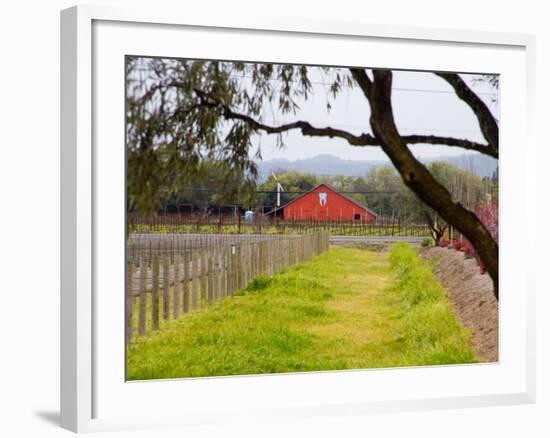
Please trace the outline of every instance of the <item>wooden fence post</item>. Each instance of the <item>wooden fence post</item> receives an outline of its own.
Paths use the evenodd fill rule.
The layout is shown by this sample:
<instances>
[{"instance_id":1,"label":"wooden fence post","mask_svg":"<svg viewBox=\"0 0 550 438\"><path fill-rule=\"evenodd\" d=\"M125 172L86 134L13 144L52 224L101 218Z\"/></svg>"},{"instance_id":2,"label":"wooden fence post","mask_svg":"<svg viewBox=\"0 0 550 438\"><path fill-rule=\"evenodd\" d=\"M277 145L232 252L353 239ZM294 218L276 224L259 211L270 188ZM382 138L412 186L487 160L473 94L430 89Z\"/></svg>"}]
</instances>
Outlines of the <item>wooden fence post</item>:
<instances>
[{"instance_id":1,"label":"wooden fence post","mask_svg":"<svg viewBox=\"0 0 550 438\"><path fill-rule=\"evenodd\" d=\"M217 246L214 249L214 258L213 262L214 276L213 280L214 284L213 297L214 302L218 301L220 297L220 281L221 271L220 252Z\"/></svg>"},{"instance_id":2,"label":"wooden fence post","mask_svg":"<svg viewBox=\"0 0 550 438\"><path fill-rule=\"evenodd\" d=\"M210 305L214 299L213 287L214 283L213 261L214 255L214 249L208 249L204 252L206 252L208 272L207 280L208 288L207 298Z\"/></svg>"},{"instance_id":3,"label":"wooden fence post","mask_svg":"<svg viewBox=\"0 0 550 438\"><path fill-rule=\"evenodd\" d=\"M170 273L169 254L164 253L162 257L163 265L163 319L165 320L169 319L170 301Z\"/></svg>"},{"instance_id":4,"label":"wooden fence post","mask_svg":"<svg viewBox=\"0 0 550 438\"><path fill-rule=\"evenodd\" d=\"M243 271L244 269L244 282L243 287L247 286L251 279L251 269L252 249L252 243L249 243L245 245L244 250L245 248L244 255L245 259L244 260Z\"/></svg>"},{"instance_id":5,"label":"wooden fence post","mask_svg":"<svg viewBox=\"0 0 550 438\"><path fill-rule=\"evenodd\" d=\"M267 241L266 242L266 265L267 275L272 275L273 271L273 267L272 262L273 262L273 258L275 255L274 241L273 240L269 240Z\"/></svg>"},{"instance_id":6,"label":"wooden fence post","mask_svg":"<svg viewBox=\"0 0 550 438\"><path fill-rule=\"evenodd\" d=\"M232 251L233 251L231 261L232 259L232 291L233 293L239 289L238 279L239 261L239 243L234 243Z\"/></svg>"},{"instance_id":7,"label":"wooden fence post","mask_svg":"<svg viewBox=\"0 0 550 438\"><path fill-rule=\"evenodd\" d=\"M253 270L253 276L257 276L261 274L261 260L260 256L261 252L261 242L254 242L253 247L253 255L254 259Z\"/></svg>"},{"instance_id":8,"label":"wooden fence post","mask_svg":"<svg viewBox=\"0 0 550 438\"><path fill-rule=\"evenodd\" d=\"M206 250L200 248L199 252L200 260L200 269L201 275L200 273L201 283L201 306L205 304L207 299L207 259Z\"/></svg>"},{"instance_id":9,"label":"wooden fence post","mask_svg":"<svg viewBox=\"0 0 550 438\"><path fill-rule=\"evenodd\" d=\"M192 309L195 310L198 306L198 284L200 280L200 276L198 266L198 258L199 254L198 249L190 252L192 259L192 276L191 274L192 282Z\"/></svg>"},{"instance_id":10,"label":"wooden fence post","mask_svg":"<svg viewBox=\"0 0 550 438\"><path fill-rule=\"evenodd\" d=\"M151 319L152 323L152 330L158 330L159 326L159 292L160 262L158 254L154 254L152 262L152 291L151 295L152 303L151 307L152 311L152 315Z\"/></svg>"},{"instance_id":11,"label":"wooden fence post","mask_svg":"<svg viewBox=\"0 0 550 438\"><path fill-rule=\"evenodd\" d=\"M189 310L189 285L190 276L189 274L190 270L189 269L189 263L190 261L188 257L188 252L184 250L183 255L183 278L184 276L183 283L183 312L188 314Z\"/></svg>"},{"instance_id":12,"label":"wooden fence post","mask_svg":"<svg viewBox=\"0 0 550 438\"><path fill-rule=\"evenodd\" d=\"M128 260L127 265L126 290L126 322L125 327L126 343L128 344L131 340L133 336L133 290L132 286L133 272L133 262Z\"/></svg>"},{"instance_id":13,"label":"wooden fence post","mask_svg":"<svg viewBox=\"0 0 550 438\"><path fill-rule=\"evenodd\" d=\"M232 296L233 295L234 287L234 260L236 248L234 244L229 245L228 255L228 271L227 275L228 289L228 294Z\"/></svg>"},{"instance_id":14,"label":"wooden fence post","mask_svg":"<svg viewBox=\"0 0 550 438\"><path fill-rule=\"evenodd\" d=\"M140 283L139 298L138 331L138 335L141 336L145 334L146 328L146 308L147 294L146 296L147 271L148 267L147 266L145 257L142 255L139 260L140 268Z\"/></svg>"},{"instance_id":15,"label":"wooden fence post","mask_svg":"<svg viewBox=\"0 0 550 438\"><path fill-rule=\"evenodd\" d=\"M214 279L214 301L218 301L220 299L221 291L221 255L222 251L221 251L220 247L216 246L215 248L214 267L215 274Z\"/></svg>"},{"instance_id":16,"label":"wooden fence post","mask_svg":"<svg viewBox=\"0 0 550 438\"><path fill-rule=\"evenodd\" d=\"M215 260L216 266L216 272L215 283L216 281L214 299L216 301L222 299L222 290L221 286L222 270L222 262L223 248L216 248L216 256Z\"/></svg>"},{"instance_id":17,"label":"wooden fence post","mask_svg":"<svg viewBox=\"0 0 550 438\"><path fill-rule=\"evenodd\" d=\"M227 256L228 258L227 246L223 246L221 252L221 269L220 282L221 280L220 291L221 299L222 299L226 298L227 294L227 281L226 283L227 275Z\"/></svg>"},{"instance_id":18,"label":"wooden fence post","mask_svg":"<svg viewBox=\"0 0 550 438\"><path fill-rule=\"evenodd\" d=\"M242 288L242 271L243 271L242 267L243 263L242 256L243 251L242 248L242 244L237 245L237 252L235 261L236 263L235 269L236 273L236 289L239 290Z\"/></svg>"},{"instance_id":19,"label":"wooden fence post","mask_svg":"<svg viewBox=\"0 0 550 438\"><path fill-rule=\"evenodd\" d=\"M180 256L177 252L174 256L174 279L173 310L173 318L178 319L180 315L180 309L181 311L180 304Z\"/></svg>"}]
</instances>

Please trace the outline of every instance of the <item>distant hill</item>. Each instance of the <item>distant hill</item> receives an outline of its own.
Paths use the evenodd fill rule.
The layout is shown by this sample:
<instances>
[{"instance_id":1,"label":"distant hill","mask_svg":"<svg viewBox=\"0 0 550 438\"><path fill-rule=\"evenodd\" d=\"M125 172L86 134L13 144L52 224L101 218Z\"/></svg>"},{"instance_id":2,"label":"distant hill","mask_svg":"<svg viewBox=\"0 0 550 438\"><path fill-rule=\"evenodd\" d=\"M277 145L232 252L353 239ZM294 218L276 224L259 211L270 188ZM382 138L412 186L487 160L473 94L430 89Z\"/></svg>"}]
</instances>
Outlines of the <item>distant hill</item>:
<instances>
[{"instance_id":1,"label":"distant hill","mask_svg":"<svg viewBox=\"0 0 550 438\"><path fill-rule=\"evenodd\" d=\"M390 160L345 160L335 156L324 154L310 158L291 161L286 159L276 159L258 162L259 176L261 181L267 179L272 171L277 172L288 170L295 170L320 175L329 175L364 176L370 169L386 165L391 165ZM445 156L425 159L421 159L422 163L427 163L435 161L443 161L450 162L460 168L471 171L481 177L491 177L497 167L497 160L485 155L477 154L467 154L469 155L455 156L451 157Z\"/></svg>"}]
</instances>

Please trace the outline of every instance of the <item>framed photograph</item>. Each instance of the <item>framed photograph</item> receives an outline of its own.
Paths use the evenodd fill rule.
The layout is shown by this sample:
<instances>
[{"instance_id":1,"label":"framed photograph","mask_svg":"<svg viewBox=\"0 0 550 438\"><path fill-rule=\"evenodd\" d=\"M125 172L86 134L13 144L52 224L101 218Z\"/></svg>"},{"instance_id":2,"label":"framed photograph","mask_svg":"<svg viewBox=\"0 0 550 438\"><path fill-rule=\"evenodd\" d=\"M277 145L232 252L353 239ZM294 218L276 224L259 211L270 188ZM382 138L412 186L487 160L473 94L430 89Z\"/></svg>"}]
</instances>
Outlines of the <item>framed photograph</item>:
<instances>
[{"instance_id":1,"label":"framed photograph","mask_svg":"<svg viewBox=\"0 0 550 438\"><path fill-rule=\"evenodd\" d=\"M526 221L534 221L535 188L533 128L533 36L479 32L269 19L249 16L220 19L164 12L74 6L61 13L62 194L61 423L67 430L84 431L209 424L247 418L265 419L527 403L534 402L534 338L533 269L517 249L533 244L534 234L519 233Z\"/></svg>"}]
</instances>

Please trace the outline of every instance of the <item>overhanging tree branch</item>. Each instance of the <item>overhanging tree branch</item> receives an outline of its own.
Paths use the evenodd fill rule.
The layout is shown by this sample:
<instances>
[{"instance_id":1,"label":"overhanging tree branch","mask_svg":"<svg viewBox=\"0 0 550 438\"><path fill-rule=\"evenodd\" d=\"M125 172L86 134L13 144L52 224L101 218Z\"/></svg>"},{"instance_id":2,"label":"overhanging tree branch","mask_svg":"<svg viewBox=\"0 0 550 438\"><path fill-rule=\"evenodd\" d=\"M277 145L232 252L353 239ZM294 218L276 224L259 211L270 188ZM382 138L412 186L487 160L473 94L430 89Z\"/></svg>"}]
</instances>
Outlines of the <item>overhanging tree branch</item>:
<instances>
[{"instance_id":1,"label":"overhanging tree branch","mask_svg":"<svg viewBox=\"0 0 550 438\"><path fill-rule=\"evenodd\" d=\"M371 95L372 86L372 82L364 69L350 68L350 71L353 77L360 87L365 95L366 96Z\"/></svg>"},{"instance_id":2,"label":"overhanging tree branch","mask_svg":"<svg viewBox=\"0 0 550 438\"><path fill-rule=\"evenodd\" d=\"M291 123L275 126L265 124L247 115L235 111L200 90L196 89L195 91L201 100L200 105L208 107L219 107L223 112L224 117L228 119L239 120L243 121L256 130L261 130L270 134L276 134L295 129L300 129L303 135L311 136L335 138L336 137L347 140L350 145L357 146L380 146L379 141L375 137L370 134L353 135L347 131L329 127L315 127L308 122L304 121L296 121ZM498 156L493 155L487 145L464 139L430 135L408 135L401 137L404 142L408 144L422 144L443 145L452 146L475 151L498 158ZM365 78L370 84L370 80L365 74Z\"/></svg>"},{"instance_id":3,"label":"overhanging tree branch","mask_svg":"<svg viewBox=\"0 0 550 438\"><path fill-rule=\"evenodd\" d=\"M330 127L318 128L305 121L298 121L277 126L273 126L267 125L247 115L235 111L201 90L195 88L195 93L198 95L202 105L208 107L216 107L221 109L226 119L240 120L245 122L255 130L261 130L271 134L279 134L294 129L300 129L303 135L314 136L328 137L332 138L337 137L347 140L351 145L364 146L373 146L377 145L375 138L369 134L363 134L356 136L346 131Z\"/></svg>"},{"instance_id":4,"label":"overhanging tree branch","mask_svg":"<svg viewBox=\"0 0 550 438\"><path fill-rule=\"evenodd\" d=\"M285 132L294 129L300 129L303 135L312 136L327 137L331 138L338 137L347 140L351 145L358 146L379 146L376 140L371 134L362 134L358 136L352 134L346 131L330 127L326 127L320 128L312 126L309 122L303 121L298 121L277 126L270 126L262 123L246 115L235 112L226 107L223 107L223 113L225 118L244 121L257 130L262 130L268 133L273 134Z\"/></svg>"},{"instance_id":5,"label":"overhanging tree branch","mask_svg":"<svg viewBox=\"0 0 550 438\"><path fill-rule=\"evenodd\" d=\"M423 144L442 145L460 147L464 149L476 151L494 158L498 159L498 150L495 150L486 145L466 139L460 139L452 137L446 137L430 135L408 135L406 136L401 136L403 141L408 144Z\"/></svg>"},{"instance_id":6,"label":"overhanging tree branch","mask_svg":"<svg viewBox=\"0 0 550 438\"><path fill-rule=\"evenodd\" d=\"M443 79L452 86L457 96L469 106L477 117L481 131L495 157L498 156L499 142L499 127L494 117L487 106L470 88L457 73L437 73L435 74Z\"/></svg>"}]
</instances>

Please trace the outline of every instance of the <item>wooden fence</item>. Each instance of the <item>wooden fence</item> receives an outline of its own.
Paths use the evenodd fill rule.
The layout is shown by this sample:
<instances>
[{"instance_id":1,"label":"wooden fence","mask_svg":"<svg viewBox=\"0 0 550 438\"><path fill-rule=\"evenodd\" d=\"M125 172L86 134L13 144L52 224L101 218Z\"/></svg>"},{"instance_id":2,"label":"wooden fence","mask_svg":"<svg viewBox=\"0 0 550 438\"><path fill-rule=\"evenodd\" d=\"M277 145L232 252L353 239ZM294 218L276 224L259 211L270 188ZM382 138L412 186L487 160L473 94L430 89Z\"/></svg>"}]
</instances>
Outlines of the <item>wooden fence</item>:
<instances>
[{"instance_id":1,"label":"wooden fence","mask_svg":"<svg viewBox=\"0 0 550 438\"><path fill-rule=\"evenodd\" d=\"M210 240L211 245L174 245L174 241L167 240L136 246L129 245L127 261L126 294L126 343L130 342L135 336L143 336L148 330L158 330L160 320L175 319L186 313L232 296L234 292L247 286L252 279L261 274L270 275L287 266L302 262L328 249L329 243L328 233L317 233L300 236L285 236L233 242Z\"/></svg>"},{"instance_id":2,"label":"wooden fence","mask_svg":"<svg viewBox=\"0 0 550 438\"><path fill-rule=\"evenodd\" d=\"M280 235L252 234L208 234L186 233L130 233L127 239L127 248L129 260L134 258L144 252L150 258L152 253L164 254L167 253L173 254L184 251L199 248L217 246L222 246L230 244L249 243L265 240L282 238Z\"/></svg>"}]
</instances>

